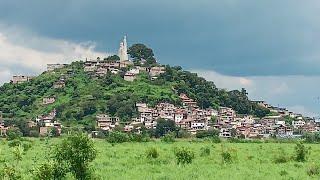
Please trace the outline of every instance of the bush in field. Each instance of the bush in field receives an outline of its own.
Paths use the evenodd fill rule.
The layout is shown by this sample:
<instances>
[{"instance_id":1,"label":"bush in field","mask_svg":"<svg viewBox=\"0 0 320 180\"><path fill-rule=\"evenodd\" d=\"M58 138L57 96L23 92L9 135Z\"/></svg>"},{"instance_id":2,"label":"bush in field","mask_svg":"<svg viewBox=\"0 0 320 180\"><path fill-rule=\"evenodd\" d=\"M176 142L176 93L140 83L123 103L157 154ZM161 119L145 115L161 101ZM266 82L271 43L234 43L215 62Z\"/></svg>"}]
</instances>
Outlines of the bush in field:
<instances>
[{"instance_id":1,"label":"bush in field","mask_svg":"<svg viewBox=\"0 0 320 180\"><path fill-rule=\"evenodd\" d=\"M106 136L104 132L103 131L99 131L95 137L93 138L97 138L102 139L106 138Z\"/></svg>"},{"instance_id":2,"label":"bush in field","mask_svg":"<svg viewBox=\"0 0 320 180\"><path fill-rule=\"evenodd\" d=\"M64 164L57 164L57 162L52 160L50 160L33 169L32 171L33 177L33 179L38 180L59 180L64 178L66 174L67 170L65 165L65 167L61 166Z\"/></svg>"},{"instance_id":3,"label":"bush in field","mask_svg":"<svg viewBox=\"0 0 320 180\"><path fill-rule=\"evenodd\" d=\"M22 143L22 145L24 152L27 152L32 146L32 144L30 142L26 141Z\"/></svg>"},{"instance_id":4,"label":"bush in field","mask_svg":"<svg viewBox=\"0 0 320 180\"><path fill-rule=\"evenodd\" d=\"M58 164L63 165L67 165L67 170L73 174L76 179L90 179L92 174L89 167L89 163L93 161L96 157L97 152L96 151L93 142L86 134L78 133L77 134L69 136L65 139L59 144L57 146L54 152L54 159L57 163Z\"/></svg>"},{"instance_id":5,"label":"bush in field","mask_svg":"<svg viewBox=\"0 0 320 180\"><path fill-rule=\"evenodd\" d=\"M195 157L194 152L184 147L180 148L175 149L175 153L174 151L176 158L178 166L180 164L182 164L183 165L192 163L192 161Z\"/></svg>"},{"instance_id":6,"label":"bush in field","mask_svg":"<svg viewBox=\"0 0 320 180\"><path fill-rule=\"evenodd\" d=\"M9 166L9 165L5 163L4 166L0 172L1 178L5 180L14 180L21 179L21 176L14 167L15 166Z\"/></svg>"},{"instance_id":7,"label":"bush in field","mask_svg":"<svg viewBox=\"0 0 320 180\"><path fill-rule=\"evenodd\" d=\"M150 141L150 139L148 135L146 134L131 134L130 137L130 141L135 142L146 142Z\"/></svg>"},{"instance_id":8,"label":"bush in field","mask_svg":"<svg viewBox=\"0 0 320 180\"><path fill-rule=\"evenodd\" d=\"M114 132L110 132L107 137L107 141L110 143L119 143L128 142L130 139L128 135L128 134L116 131Z\"/></svg>"},{"instance_id":9,"label":"bush in field","mask_svg":"<svg viewBox=\"0 0 320 180\"><path fill-rule=\"evenodd\" d=\"M231 150L230 149L226 149L222 144L221 147L222 151L220 155L221 155L222 161L224 163L232 163L233 159L231 154Z\"/></svg>"},{"instance_id":10,"label":"bush in field","mask_svg":"<svg viewBox=\"0 0 320 180\"><path fill-rule=\"evenodd\" d=\"M223 151L221 154L221 156L224 164L225 163L232 163L232 157L230 152L228 151Z\"/></svg>"},{"instance_id":11,"label":"bush in field","mask_svg":"<svg viewBox=\"0 0 320 180\"><path fill-rule=\"evenodd\" d=\"M298 142L295 147L295 157L294 157L296 161L301 162L305 162L307 159L307 157L309 153L309 148L305 147L303 143L302 142Z\"/></svg>"},{"instance_id":12,"label":"bush in field","mask_svg":"<svg viewBox=\"0 0 320 180\"><path fill-rule=\"evenodd\" d=\"M17 139L14 139L8 142L8 144L9 147L14 147L18 146L22 144L21 140Z\"/></svg>"},{"instance_id":13,"label":"bush in field","mask_svg":"<svg viewBox=\"0 0 320 180\"><path fill-rule=\"evenodd\" d=\"M152 147L148 149L147 148L146 154L147 158L151 159L155 159L159 157L159 154L156 148Z\"/></svg>"},{"instance_id":14,"label":"bush in field","mask_svg":"<svg viewBox=\"0 0 320 180\"><path fill-rule=\"evenodd\" d=\"M39 131L35 130L30 130L29 135L31 137L39 137L40 135L39 136Z\"/></svg>"},{"instance_id":15,"label":"bush in field","mask_svg":"<svg viewBox=\"0 0 320 180\"><path fill-rule=\"evenodd\" d=\"M57 128L53 127L51 128L50 128L49 132L50 136L55 137L61 136L60 135L60 134Z\"/></svg>"},{"instance_id":16,"label":"bush in field","mask_svg":"<svg viewBox=\"0 0 320 180\"><path fill-rule=\"evenodd\" d=\"M221 143L221 139L217 136L212 136L214 137L210 137L209 140L213 143Z\"/></svg>"},{"instance_id":17,"label":"bush in field","mask_svg":"<svg viewBox=\"0 0 320 180\"><path fill-rule=\"evenodd\" d=\"M181 130L177 131L176 136L178 138L190 138L191 136L191 135L188 131L180 129Z\"/></svg>"},{"instance_id":18,"label":"bush in field","mask_svg":"<svg viewBox=\"0 0 320 180\"><path fill-rule=\"evenodd\" d=\"M21 138L22 136L22 132L17 128L11 128L6 132L7 136L8 137L6 137L8 141Z\"/></svg>"},{"instance_id":19,"label":"bush in field","mask_svg":"<svg viewBox=\"0 0 320 180\"><path fill-rule=\"evenodd\" d=\"M320 141L320 133L307 133L303 135L303 137L306 143L319 143Z\"/></svg>"},{"instance_id":20,"label":"bush in field","mask_svg":"<svg viewBox=\"0 0 320 180\"><path fill-rule=\"evenodd\" d=\"M170 133L166 134L163 138L162 136L161 141L168 143L172 143L175 142L174 134Z\"/></svg>"},{"instance_id":21,"label":"bush in field","mask_svg":"<svg viewBox=\"0 0 320 180\"><path fill-rule=\"evenodd\" d=\"M281 175L279 176L284 176L288 175L288 172L285 170L281 170L279 174Z\"/></svg>"},{"instance_id":22,"label":"bush in field","mask_svg":"<svg viewBox=\"0 0 320 180\"><path fill-rule=\"evenodd\" d=\"M200 152L200 156L204 157L205 156L209 156L210 154L210 148L208 147L201 147Z\"/></svg>"},{"instance_id":23,"label":"bush in field","mask_svg":"<svg viewBox=\"0 0 320 180\"><path fill-rule=\"evenodd\" d=\"M279 150L276 154L274 158L274 163L278 163L276 164L283 163L287 163L290 159L290 157L288 157L283 148L279 148Z\"/></svg>"},{"instance_id":24,"label":"bush in field","mask_svg":"<svg viewBox=\"0 0 320 180\"><path fill-rule=\"evenodd\" d=\"M197 138L201 138L214 137L218 137L219 135L219 131L217 130L210 130L206 131L198 131L196 135Z\"/></svg>"},{"instance_id":25,"label":"bush in field","mask_svg":"<svg viewBox=\"0 0 320 180\"><path fill-rule=\"evenodd\" d=\"M320 174L320 170L319 166L313 163L313 164L310 165L307 169L307 173L309 176L313 176L318 175Z\"/></svg>"},{"instance_id":26,"label":"bush in field","mask_svg":"<svg viewBox=\"0 0 320 180\"><path fill-rule=\"evenodd\" d=\"M5 163L4 162L4 166L0 171L1 178L7 180L5 179L12 180L21 179L21 173L18 167L19 164L22 160L23 154L25 153L24 150L20 144L19 146L15 146L12 151L14 157L14 161L11 161L11 164Z\"/></svg>"}]
</instances>

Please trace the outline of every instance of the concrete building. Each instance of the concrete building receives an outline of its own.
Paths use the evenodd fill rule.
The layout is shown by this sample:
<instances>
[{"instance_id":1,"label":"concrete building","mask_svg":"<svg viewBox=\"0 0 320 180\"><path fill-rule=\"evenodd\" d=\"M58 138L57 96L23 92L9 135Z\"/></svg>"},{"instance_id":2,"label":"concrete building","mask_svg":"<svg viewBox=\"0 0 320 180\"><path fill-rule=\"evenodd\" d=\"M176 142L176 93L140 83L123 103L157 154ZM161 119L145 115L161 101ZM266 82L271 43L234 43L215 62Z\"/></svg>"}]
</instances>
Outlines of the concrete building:
<instances>
[{"instance_id":1,"label":"concrete building","mask_svg":"<svg viewBox=\"0 0 320 180\"><path fill-rule=\"evenodd\" d=\"M131 73L127 72L126 74L125 72L124 79L124 80L128 81L132 81L131 82L135 80L136 79L136 75L133 73Z\"/></svg>"},{"instance_id":2,"label":"concrete building","mask_svg":"<svg viewBox=\"0 0 320 180\"><path fill-rule=\"evenodd\" d=\"M96 119L97 125L101 130L108 131L112 130L117 125L119 125L119 119L118 117L114 117L104 114L100 114L96 116Z\"/></svg>"},{"instance_id":3,"label":"concrete building","mask_svg":"<svg viewBox=\"0 0 320 180\"><path fill-rule=\"evenodd\" d=\"M47 71L53 71L57 69L63 68L67 66L67 64L47 64Z\"/></svg>"},{"instance_id":4,"label":"concrete building","mask_svg":"<svg viewBox=\"0 0 320 180\"><path fill-rule=\"evenodd\" d=\"M31 76L17 75L16 75L12 77L11 83L14 84L20 84L21 83L30 81L33 77Z\"/></svg>"}]
</instances>

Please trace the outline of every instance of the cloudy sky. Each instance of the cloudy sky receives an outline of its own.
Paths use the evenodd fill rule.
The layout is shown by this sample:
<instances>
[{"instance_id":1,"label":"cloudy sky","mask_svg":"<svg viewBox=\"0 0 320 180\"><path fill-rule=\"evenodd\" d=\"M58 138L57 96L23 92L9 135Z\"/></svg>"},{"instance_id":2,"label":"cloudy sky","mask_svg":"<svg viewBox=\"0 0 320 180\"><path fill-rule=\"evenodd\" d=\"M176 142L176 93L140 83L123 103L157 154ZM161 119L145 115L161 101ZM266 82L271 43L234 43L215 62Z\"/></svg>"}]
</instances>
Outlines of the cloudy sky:
<instances>
[{"instance_id":1,"label":"cloudy sky","mask_svg":"<svg viewBox=\"0 0 320 180\"><path fill-rule=\"evenodd\" d=\"M199 0L195 1L175 0L77 0L62 0L48 1L30 0L26 1L16 0L1 0L0 5L0 85L8 81L13 74L36 74L44 70L47 63L60 62L69 62L75 58L96 57L116 52L121 38L124 34L128 35L129 44L139 42L147 44L154 49L157 58L161 63L181 66L215 82L218 87L229 89L245 87L248 91L251 98L257 100L263 99L275 105L287 107L291 110L313 116L320 114L320 100L318 90L320 86L320 1L315 0L302 1L298 0L270 0L266 1L246 0Z\"/></svg>"}]
</instances>

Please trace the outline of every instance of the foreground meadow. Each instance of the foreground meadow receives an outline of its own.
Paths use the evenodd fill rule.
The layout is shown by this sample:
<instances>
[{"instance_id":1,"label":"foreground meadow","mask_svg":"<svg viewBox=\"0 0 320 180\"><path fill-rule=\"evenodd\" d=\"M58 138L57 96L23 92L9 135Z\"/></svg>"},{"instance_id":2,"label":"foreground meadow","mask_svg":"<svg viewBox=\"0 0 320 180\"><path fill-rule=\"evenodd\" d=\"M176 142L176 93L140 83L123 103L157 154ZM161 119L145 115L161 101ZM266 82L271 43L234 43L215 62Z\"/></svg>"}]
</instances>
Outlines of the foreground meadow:
<instances>
[{"instance_id":1,"label":"foreground meadow","mask_svg":"<svg viewBox=\"0 0 320 180\"><path fill-rule=\"evenodd\" d=\"M197 142L199 141L182 140L172 143L168 143L157 141L142 143L131 143L111 144L103 140L94 139L94 143L98 153L97 157L92 164L96 174L103 179L319 179L320 175L310 175L310 170L313 170L319 164L320 154L320 146L315 144L306 144L306 146L311 148L306 162L297 162L290 158L295 154L295 143L214 143L207 141ZM32 179L30 172L33 167L47 160L53 145L59 143L61 139L51 139L42 141L39 139L31 139L32 143L31 149L27 151L23 158L22 162L18 165L21 170L23 175L23 179ZM191 164L181 165L177 165L174 149L178 147L185 147L194 152L195 157ZM12 151L5 140L1 140L0 147L0 157L9 161L13 159ZM156 148L159 154L159 158L147 158L146 151L152 147ZM231 153L232 162L224 162L221 154L223 150ZM276 163L274 159L280 155L289 158L288 162ZM203 149L210 149L210 153L203 154Z\"/></svg>"}]
</instances>

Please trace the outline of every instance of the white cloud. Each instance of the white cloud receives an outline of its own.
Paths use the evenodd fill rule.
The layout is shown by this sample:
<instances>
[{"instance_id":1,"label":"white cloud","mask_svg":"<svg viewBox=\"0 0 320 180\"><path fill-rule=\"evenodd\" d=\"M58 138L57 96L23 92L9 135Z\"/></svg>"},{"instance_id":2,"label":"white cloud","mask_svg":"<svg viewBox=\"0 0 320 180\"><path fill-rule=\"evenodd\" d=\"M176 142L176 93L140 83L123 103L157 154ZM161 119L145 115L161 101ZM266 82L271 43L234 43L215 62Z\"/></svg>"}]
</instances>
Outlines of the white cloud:
<instances>
[{"instance_id":1,"label":"white cloud","mask_svg":"<svg viewBox=\"0 0 320 180\"><path fill-rule=\"evenodd\" d=\"M26 71L30 71L30 73L39 73L45 70L46 64L51 63L69 63L76 59L94 58L99 57L104 57L108 54L95 51L95 44L91 42L80 43L76 43L63 40L46 38L24 31L14 27L9 28L2 25L0 25L0 68L2 69L0 79L0 85L4 82L9 80L8 74L12 76L12 73L22 73Z\"/></svg>"},{"instance_id":2,"label":"white cloud","mask_svg":"<svg viewBox=\"0 0 320 180\"><path fill-rule=\"evenodd\" d=\"M311 112L310 110L305 107L301 105L296 105L294 106L288 107L291 111L296 112L307 115L307 116L314 117L318 116L320 114L314 113L316 112Z\"/></svg>"},{"instance_id":3,"label":"white cloud","mask_svg":"<svg viewBox=\"0 0 320 180\"><path fill-rule=\"evenodd\" d=\"M203 77L207 79L208 80L214 81L214 82L218 87L230 89L230 88L232 89L236 88L239 89L243 87L246 88L252 86L254 82L251 80L245 77L228 76L224 75L221 74L211 70L190 70L193 72L197 73L198 75Z\"/></svg>"},{"instance_id":4,"label":"white cloud","mask_svg":"<svg viewBox=\"0 0 320 180\"><path fill-rule=\"evenodd\" d=\"M198 75L203 77L215 83L217 87L221 88L232 89L237 89L246 88L248 92L251 99L258 100L265 100L273 105L278 106L287 107L289 110L309 116L315 116L320 114L320 109L319 92L320 84L316 83L320 81L320 76L253 76L245 77L231 76L220 74L212 70L190 70L193 72L198 73Z\"/></svg>"},{"instance_id":5,"label":"white cloud","mask_svg":"<svg viewBox=\"0 0 320 180\"><path fill-rule=\"evenodd\" d=\"M1 70L0 68L0 84L4 84L2 83L7 82L5 81L11 77L11 72L8 70L5 69Z\"/></svg>"}]
</instances>

